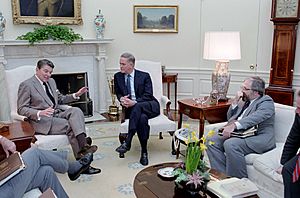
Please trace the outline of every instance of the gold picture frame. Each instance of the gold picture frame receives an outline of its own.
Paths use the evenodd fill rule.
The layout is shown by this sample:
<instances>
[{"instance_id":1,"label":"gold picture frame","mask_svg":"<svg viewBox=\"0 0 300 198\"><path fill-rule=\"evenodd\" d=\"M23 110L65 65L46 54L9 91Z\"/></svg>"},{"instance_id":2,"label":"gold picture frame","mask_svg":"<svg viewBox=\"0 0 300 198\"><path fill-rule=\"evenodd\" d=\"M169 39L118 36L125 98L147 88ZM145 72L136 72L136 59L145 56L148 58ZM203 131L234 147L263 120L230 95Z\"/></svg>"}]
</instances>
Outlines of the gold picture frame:
<instances>
[{"instance_id":1,"label":"gold picture frame","mask_svg":"<svg viewBox=\"0 0 300 198\"><path fill-rule=\"evenodd\" d=\"M178 33L178 6L176 5L134 5L134 28L133 28L135 33Z\"/></svg>"},{"instance_id":2,"label":"gold picture frame","mask_svg":"<svg viewBox=\"0 0 300 198\"><path fill-rule=\"evenodd\" d=\"M43 0L38 2L38 0L12 0L12 6L13 24L28 24L37 23L41 25L55 25L62 24L81 25L83 22L81 15L81 0Z\"/></svg>"}]
</instances>

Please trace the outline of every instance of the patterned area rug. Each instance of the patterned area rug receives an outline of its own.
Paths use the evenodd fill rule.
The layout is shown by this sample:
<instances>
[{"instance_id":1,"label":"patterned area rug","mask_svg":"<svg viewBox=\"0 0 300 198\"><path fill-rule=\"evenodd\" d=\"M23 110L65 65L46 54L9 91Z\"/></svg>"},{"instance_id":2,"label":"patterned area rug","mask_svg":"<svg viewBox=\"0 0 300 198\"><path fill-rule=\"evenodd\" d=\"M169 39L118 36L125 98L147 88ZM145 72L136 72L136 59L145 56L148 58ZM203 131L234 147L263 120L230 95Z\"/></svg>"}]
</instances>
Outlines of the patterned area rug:
<instances>
[{"instance_id":1,"label":"patterned area rug","mask_svg":"<svg viewBox=\"0 0 300 198\"><path fill-rule=\"evenodd\" d=\"M133 182L136 174L145 167L139 163L140 153L140 147L139 142L136 136L134 137L131 150L125 154L125 158L121 159L115 150L120 144L118 140L119 122L104 122L100 123L94 123L85 125L89 128L88 133L93 139L93 144L95 144L99 147L98 151L94 154L94 160L91 166L101 168L102 172L96 175L81 175L77 180L72 182L68 178L67 174L57 174L66 191L71 198L83 197L88 198L102 197L109 198L131 198L135 197L133 189ZM177 160L176 161L175 156L171 155L171 141L172 139L170 135L166 133L161 141L157 136L151 136L148 144L149 162L149 166L152 165L164 162L182 161L182 157ZM71 149L67 148L69 151L71 156Z\"/></svg>"}]
</instances>

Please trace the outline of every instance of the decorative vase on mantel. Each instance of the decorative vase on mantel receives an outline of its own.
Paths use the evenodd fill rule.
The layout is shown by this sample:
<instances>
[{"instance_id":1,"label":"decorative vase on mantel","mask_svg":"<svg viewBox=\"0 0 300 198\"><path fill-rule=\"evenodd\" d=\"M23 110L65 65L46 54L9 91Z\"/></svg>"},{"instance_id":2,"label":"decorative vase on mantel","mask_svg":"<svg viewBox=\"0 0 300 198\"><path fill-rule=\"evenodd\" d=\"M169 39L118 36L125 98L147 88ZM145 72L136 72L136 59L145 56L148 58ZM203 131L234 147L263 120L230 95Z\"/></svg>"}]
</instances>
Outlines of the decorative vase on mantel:
<instances>
[{"instance_id":1,"label":"decorative vase on mantel","mask_svg":"<svg viewBox=\"0 0 300 198\"><path fill-rule=\"evenodd\" d=\"M103 14L102 15L101 10L99 10L99 12L96 16L94 20L94 22L96 33L96 38L98 39L102 39L104 38L104 34L106 21Z\"/></svg>"}]
</instances>

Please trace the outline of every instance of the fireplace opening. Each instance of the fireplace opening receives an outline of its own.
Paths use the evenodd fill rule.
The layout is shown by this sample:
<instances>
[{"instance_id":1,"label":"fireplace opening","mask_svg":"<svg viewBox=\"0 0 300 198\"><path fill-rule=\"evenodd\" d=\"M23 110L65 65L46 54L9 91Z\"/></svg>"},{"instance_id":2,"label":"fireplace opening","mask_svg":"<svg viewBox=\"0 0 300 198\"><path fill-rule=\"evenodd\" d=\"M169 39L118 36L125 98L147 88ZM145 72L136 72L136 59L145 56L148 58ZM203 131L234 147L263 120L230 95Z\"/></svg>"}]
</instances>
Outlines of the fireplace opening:
<instances>
[{"instance_id":1,"label":"fireplace opening","mask_svg":"<svg viewBox=\"0 0 300 198\"><path fill-rule=\"evenodd\" d=\"M52 74L51 77L56 81L57 87L60 92L65 95L67 94L71 94L76 92L82 87L87 86L88 88L88 76L87 72L84 72L80 73L66 73ZM93 103L89 96L89 92L87 92L80 97L80 99L71 103L67 104L71 106L80 108L83 112L84 116L87 117L93 116Z\"/></svg>"}]
</instances>

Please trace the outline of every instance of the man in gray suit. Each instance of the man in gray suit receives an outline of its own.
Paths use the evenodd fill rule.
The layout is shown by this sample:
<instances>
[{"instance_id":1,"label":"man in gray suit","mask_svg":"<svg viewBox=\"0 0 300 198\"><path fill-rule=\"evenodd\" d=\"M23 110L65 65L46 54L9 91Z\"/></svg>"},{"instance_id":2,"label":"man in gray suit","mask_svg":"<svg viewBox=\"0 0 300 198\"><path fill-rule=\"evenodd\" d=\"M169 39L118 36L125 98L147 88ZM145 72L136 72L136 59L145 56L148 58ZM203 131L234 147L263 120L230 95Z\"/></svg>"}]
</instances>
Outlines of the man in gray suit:
<instances>
[{"instance_id":1,"label":"man in gray suit","mask_svg":"<svg viewBox=\"0 0 300 198\"><path fill-rule=\"evenodd\" d=\"M273 99L267 95L264 95L265 87L265 83L260 77L250 77L245 80L241 86L241 90L237 92L236 96L233 100L231 105L227 113L228 123L221 129L222 133L221 136L217 134L210 138L209 137L207 142L212 141L215 143L208 146L207 153L210 161L211 167L230 176L241 178L247 177L246 162L244 156L251 153L263 153L274 148L275 148L274 123L275 109ZM231 133L234 131L241 131L249 129L254 126L257 126L257 131L256 135L250 137L244 138L231 137Z\"/></svg>"},{"instance_id":2,"label":"man in gray suit","mask_svg":"<svg viewBox=\"0 0 300 198\"><path fill-rule=\"evenodd\" d=\"M77 161L71 162L67 162L67 152L54 152L35 148L31 148L22 153L22 158L25 164L26 168L5 183L0 187L1 197L4 198L18 198L23 196L25 192L29 191L35 188L39 188L40 191L44 192L50 187L59 198L67 198L68 196L54 172L63 173L69 172L68 173L70 180L76 180L80 175L83 172L89 168L89 166L93 159L93 154L89 153L84 156ZM4 137L0 136L0 144L7 155L16 151L16 145L11 141Z\"/></svg>"},{"instance_id":3,"label":"man in gray suit","mask_svg":"<svg viewBox=\"0 0 300 198\"><path fill-rule=\"evenodd\" d=\"M43 59L38 61L36 69L36 74L32 77L26 80L20 84L18 92L17 110L19 114L27 117L32 125L37 134L52 135L65 134L67 135L73 150L74 155L77 159L89 152L94 153L97 149L96 145L91 145L91 139L86 137L85 125L83 112L79 108L62 105L78 99L84 93L88 91L88 87L83 87L75 93L67 95L62 95L57 89L55 81L50 77L53 71L54 65L52 62L46 59ZM92 174L99 173L101 169L96 169L91 167L86 174Z\"/></svg>"}]
</instances>

